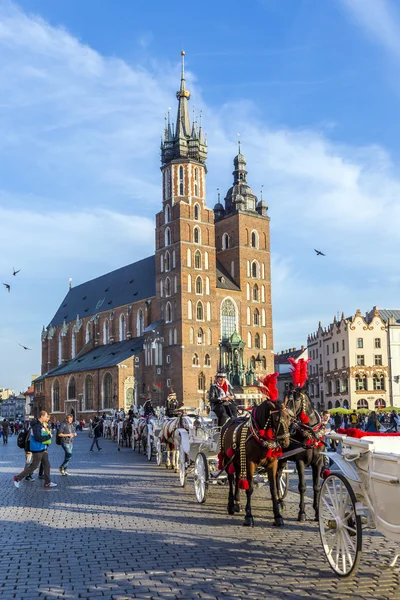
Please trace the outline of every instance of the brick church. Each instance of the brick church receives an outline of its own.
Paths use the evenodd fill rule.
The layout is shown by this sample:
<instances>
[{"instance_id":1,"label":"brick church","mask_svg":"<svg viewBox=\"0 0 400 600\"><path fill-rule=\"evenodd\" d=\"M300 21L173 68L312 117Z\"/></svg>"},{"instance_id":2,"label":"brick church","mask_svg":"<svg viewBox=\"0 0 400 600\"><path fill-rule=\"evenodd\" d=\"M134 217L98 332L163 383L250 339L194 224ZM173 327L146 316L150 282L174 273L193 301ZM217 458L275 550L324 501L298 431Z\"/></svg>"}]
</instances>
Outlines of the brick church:
<instances>
[{"instance_id":1,"label":"brick church","mask_svg":"<svg viewBox=\"0 0 400 600\"><path fill-rule=\"evenodd\" d=\"M183 53L176 126L168 118L161 147L162 207L156 216L155 251L153 255L71 288L47 327L42 330L42 375L34 381L34 412L46 409L54 420L61 420L66 413L86 420L94 415L134 404L140 405L150 396L154 405L163 405L169 393L176 393L179 405L200 406L207 401L207 391L217 369L225 369L239 399L245 403L259 397L256 385L257 375L273 371L273 341L270 266L270 223L265 202L257 199L247 182L246 158L240 152L234 159L233 185L226 193L223 204L219 200L212 210L206 204L207 145L201 126L189 119L189 92L186 88Z\"/></svg>"}]
</instances>

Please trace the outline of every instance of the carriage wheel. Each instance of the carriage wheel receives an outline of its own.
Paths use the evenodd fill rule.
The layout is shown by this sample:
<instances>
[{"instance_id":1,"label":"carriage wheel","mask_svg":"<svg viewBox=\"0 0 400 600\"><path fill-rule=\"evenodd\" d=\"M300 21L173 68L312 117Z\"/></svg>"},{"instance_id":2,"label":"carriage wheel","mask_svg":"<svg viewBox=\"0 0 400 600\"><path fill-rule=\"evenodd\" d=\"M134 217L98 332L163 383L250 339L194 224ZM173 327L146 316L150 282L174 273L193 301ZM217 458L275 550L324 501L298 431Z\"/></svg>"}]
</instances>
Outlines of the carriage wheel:
<instances>
[{"instance_id":1,"label":"carriage wheel","mask_svg":"<svg viewBox=\"0 0 400 600\"><path fill-rule=\"evenodd\" d=\"M286 497L289 490L289 472L287 471L283 471L277 481L277 485L278 499L282 500Z\"/></svg>"},{"instance_id":2,"label":"carriage wheel","mask_svg":"<svg viewBox=\"0 0 400 600\"><path fill-rule=\"evenodd\" d=\"M153 452L153 444L152 440L150 436L148 436L147 441L147 455L148 461L150 461L152 460Z\"/></svg>"},{"instance_id":3,"label":"carriage wheel","mask_svg":"<svg viewBox=\"0 0 400 600\"><path fill-rule=\"evenodd\" d=\"M181 487L185 487L186 481L186 455L182 448L180 448L179 453L179 477L180 485Z\"/></svg>"},{"instance_id":4,"label":"carriage wheel","mask_svg":"<svg viewBox=\"0 0 400 600\"><path fill-rule=\"evenodd\" d=\"M203 452L199 452L196 457L194 469L194 486L196 498L199 503L203 503L206 501L209 489L209 472L208 463L205 455Z\"/></svg>"},{"instance_id":5,"label":"carriage wheel","mask_svg":"<svg viewBox=\"0 0 400 600\"><path fill-rule=\"evenodd\" d=\"M163 456L161 442L159 438L157 438L156 449L156 461L158 466L160 466L162 463Z\"/></svg>"},{"instance_id":6,"label":"carriage wheel","mask_svg":"<svg viewBox=\"0 0 400 600\"><path fill-rule=\"evenodd\" d=\"M348 577L357 569L361 555L362 547L362 538L361 517L356 514L356 499L353 489L343 474L336 473L328 476L324 481L321 488L319 503L319 525L322 544L328 561L331 567L339 577Z\"/></svg>"}]
</instances>

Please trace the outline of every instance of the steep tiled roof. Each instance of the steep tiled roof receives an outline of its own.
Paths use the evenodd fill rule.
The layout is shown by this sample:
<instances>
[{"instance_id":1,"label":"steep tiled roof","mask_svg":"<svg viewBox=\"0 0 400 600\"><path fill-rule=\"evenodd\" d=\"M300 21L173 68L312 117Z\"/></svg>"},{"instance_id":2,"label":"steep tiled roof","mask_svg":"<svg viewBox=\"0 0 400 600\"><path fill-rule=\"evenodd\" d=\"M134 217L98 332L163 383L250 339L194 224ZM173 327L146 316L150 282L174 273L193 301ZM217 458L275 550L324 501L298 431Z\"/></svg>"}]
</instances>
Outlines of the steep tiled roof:
<instances>
[{"instance_id":1,"label":"steep tiled roof","mask_svg":"<svg viewBox=\"0 0 400 600\"><path fill-rule=\"evenodd\" d=\"M382 319L386 322L392 317L394 318L396 322L400 323L400 310L398 309L379 309L379 313Z\"/></svg>"},{"instance_id":2,"label":"steep tiled roof","mask_svg":"<svg viewBox=\"0 0 400 600\"><path fill-rule=\"evenodd\" d=\"M60 365L36 379L35 383L47 377L52 377L77 372L112 367L131 357L140 353L143 348L143 338L140 337L111 344L103 345L93 349L85 354L72 360L65 364Z\"/></svg>"},{"instance_id":3,"label":"steep tiled roof","mask_svg":"<svg viewBox=\"0 0 400 600\"><path fill-rule=\"evenodd\" d=\"M154 296L156 292L155 285L155 257L151 256L121 268L79 285L70 289L49 325L56 326L76 319L78 314L81 318L93 315L101 311L111 309Z\"/></svg>"},{"instance_id":4,"label":"steep tiled roof","mask_svg":"<svg viewBox=\"0 0 400 600\"><path fill-rule=\"evenodd\" d=\"M291 357L295 359L296 359L305 351L304 347L303 349L297 349L283 353L274 355L274 363L279 364L285 364L288 362L288 358Z\"/></svg>"},{"instance_id":5,"label":"steep tiled roof","mask_svg":"<svg viewBox=\"0 0 400 600\"><path fill-rule=\"evenodd\" d=\"M240 291L240 289L237 285L232 278L224 268L221 263L217 259L216 264L216 274L217 288L229 290L234 291Z\"/></svg>"}]
</instances>

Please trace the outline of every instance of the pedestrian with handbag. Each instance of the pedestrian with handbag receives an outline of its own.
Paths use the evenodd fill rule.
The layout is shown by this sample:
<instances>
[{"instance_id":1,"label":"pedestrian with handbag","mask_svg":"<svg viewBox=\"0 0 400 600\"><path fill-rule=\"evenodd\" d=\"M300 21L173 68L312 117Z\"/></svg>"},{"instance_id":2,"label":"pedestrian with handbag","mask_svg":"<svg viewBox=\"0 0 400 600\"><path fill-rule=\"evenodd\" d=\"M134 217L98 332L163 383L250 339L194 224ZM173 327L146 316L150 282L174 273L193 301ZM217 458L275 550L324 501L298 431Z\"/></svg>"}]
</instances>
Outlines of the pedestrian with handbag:
<instances>
[{"instance_id":1,"label":"pedestrian with handbag","mask_svg":"<svg viewBox=\"0 0 400 600\"><path fill-rule=\"evenodd\" d=\"M98 441L102 434L103 420L98 418L96 418L92 424L93 440L90 450L90 451L94 451L93 448L96 443L96 445L99 451L103 449L99 447L99 443Z\"/></svg>"},{"instance_id":2,"label":"pedestrian with handbag","mask_svg":"<svg viewBox=\"0 0 400 600\"><path fill-rule=\"evenodd\" d=\"M56 442L60 444L64 451L64 460L62 464L59 468L61 475L66 476L70 474L67 470L68 465L72 457L73 445L73 438L77 435L75 426L73 423L73 419L72 415L68 415L63 423L61 423L60 427L57 433L57 437Z\"/></svg>"}]
</instances>

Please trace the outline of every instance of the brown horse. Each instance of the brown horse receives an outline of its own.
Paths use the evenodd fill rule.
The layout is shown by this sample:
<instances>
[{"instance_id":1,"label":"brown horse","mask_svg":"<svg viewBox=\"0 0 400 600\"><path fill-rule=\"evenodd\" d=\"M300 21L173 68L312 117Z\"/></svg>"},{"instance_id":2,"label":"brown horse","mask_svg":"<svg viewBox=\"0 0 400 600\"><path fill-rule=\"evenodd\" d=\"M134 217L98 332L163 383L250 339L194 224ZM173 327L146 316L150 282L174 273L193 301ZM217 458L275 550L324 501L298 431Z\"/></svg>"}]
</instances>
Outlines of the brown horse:
<instances>
[{"instance_id":1,"label":"brown horse","mask_svg":"<svg viewBox=\"0 0 400 600\"><path fill-rule=\"evenodd\" d=\"M241 418L229 421L224 425L221 431L221 440L220 467L227 470L229 484L228 513L232 515L236 512L240 512L239 489L245 489L247 498L244 526L254 526L254 521L251 510L251 498L253 491L253 479L256 468L261 467L267 472L272 500L275 526L283 526L283 519L280 513L277 485L278 457L282 454L282 449L288 447L290 418L285 404L267 399L253 409L249 419Z\"/></svg>"}]
</instances>

